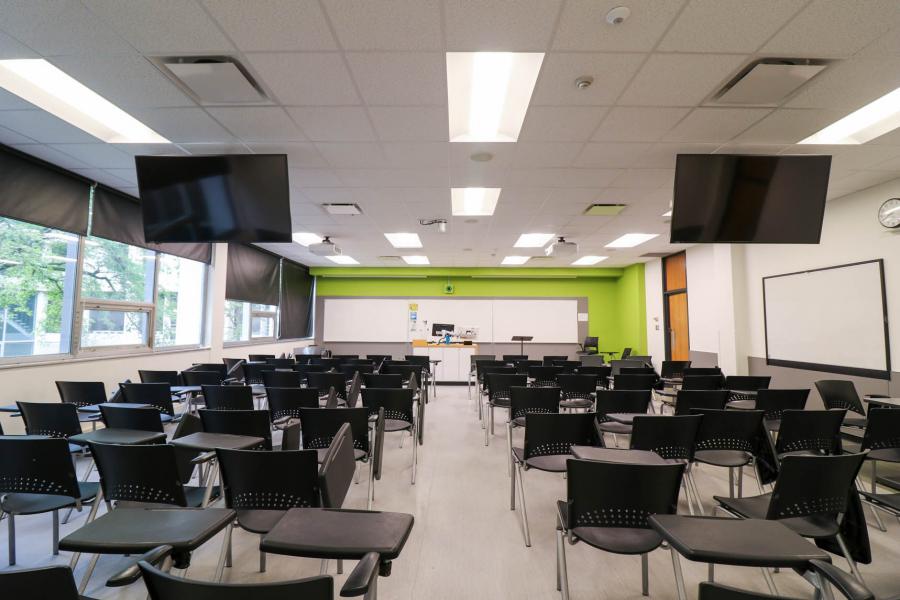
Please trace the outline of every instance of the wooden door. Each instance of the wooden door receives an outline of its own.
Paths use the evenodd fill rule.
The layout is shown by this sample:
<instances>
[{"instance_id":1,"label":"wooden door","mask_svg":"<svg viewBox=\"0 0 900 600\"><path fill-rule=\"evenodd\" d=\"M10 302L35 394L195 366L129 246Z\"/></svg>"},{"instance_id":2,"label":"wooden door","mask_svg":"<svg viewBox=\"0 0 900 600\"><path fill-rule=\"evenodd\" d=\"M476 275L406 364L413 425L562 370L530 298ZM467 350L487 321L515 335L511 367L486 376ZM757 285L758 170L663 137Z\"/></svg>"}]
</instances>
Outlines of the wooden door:
<instances>
[{"instance_id":1,"label":"wooden door","mask_svg":"<svg viewBox=\"0 0 900 600\"><path fill-rule=\"evenodd\" d=\"M688 313L687 292L672 293L666 296L668 330L667 331L670 360L689 360Z\"/></svg>"}]
</instances>

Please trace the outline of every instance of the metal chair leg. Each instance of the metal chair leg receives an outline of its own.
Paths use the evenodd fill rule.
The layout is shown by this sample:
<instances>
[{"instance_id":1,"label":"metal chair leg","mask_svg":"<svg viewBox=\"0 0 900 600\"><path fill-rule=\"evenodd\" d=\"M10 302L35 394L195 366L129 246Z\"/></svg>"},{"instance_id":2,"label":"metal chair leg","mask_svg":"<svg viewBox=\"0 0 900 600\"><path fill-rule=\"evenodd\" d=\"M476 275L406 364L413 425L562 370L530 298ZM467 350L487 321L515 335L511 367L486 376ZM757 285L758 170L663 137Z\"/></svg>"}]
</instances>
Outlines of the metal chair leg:
<instances>
[{"instance_id":1,"label":"metal chair leg","mask_svg":"<svg viewBox=\"0 0 900 600\"><path fill-rule=\"evenodd\" d=\"M508 459L507 463L508 469L507 474L509 478L512 474L513 465L512 448L512 421L507 423L507 441Z\"/></svg>"},{"instance_id":2,"label":"metal chair leg","mask_svg":"<svg viewBox=\"0 0 900 600\"><path fill-rule=\"evenodd\" d=\"M530 533L527 515L523 477L523 470L520 463L517 467L518 473L517 473L520 507L526 547L531 547Z\"/></svg>"},{"instance_id":3,"label":"metal chair leg","mask_svg":"<svg viewBox=\"0 0 900 600\"><path fill-rule=\"evenodd\" d=\"M742 492L743 488L743 465L738 467L737 488L737 492L738 498L742 498L743 496Z\"/></svg>"},{"instance_id":4,"label":"metal chair leg","mask_svg":"<svg viewBox=\"0 0 900 600\"><path fill-rule=\"evenodd\" d=\"M516 471L514 468L511 473L510 480L510 510L515 510L516 506Z\"/></svg>"},{"instance_id":5,"label":"metal chair leg","mask_svg":"<svg viewBox=\"0 0 900 600\"><path fill-rule=\"evenodd\" d=\"M489 436L493 434L493 407L489 407L489 413L488 418L490 422L490 426L484 428L484 443L485 447L489 446Z\"/></svg>"},{"instance_id":6,"label":"metal chair leg","mask_svg":"<svg viewBox=\"0 0 900 600\"><path fill-rule=\"evenodd\" d=\"M649 567L648 554L646 553L641 554L642 574L642 596L649 596Z\"/></svg>"},{"instance_id":7,"label":"metal chair leg","mask_svg":"<svg viewBox=\"0 0 900 600\"><path fill-rule=\"evenodd\" d=\"M367 510L371 510L374 499L374 458L370 455L367 462L368 462L369 470L367 497ZM370 448L372 447L370 444Z\"/></svg>"},{"instance_id":8,"label":"metal chair leg","mask_svg":"<svg viewBox=\"0 0 900 600\"><path fill-rule=\"evenodd\" d=\"M713 563L708 563L708 582L713 583L715 580L715 564Z\"/></svg>"},{"instance_id":9,"label":"metal chair leg","mask_svg":"<svg viewBox=\"0 0 900 600\"><path fill-rule=\"evenodd\" d=\"M866 585L856 562L852 557L841 534L837 533L835 536L837 541L844 556L848 563L852 573L857 580L864 586Z\"/></svg>"},{"instance_id":10,"label":"metal chair leg","mask_svg":"<svg viewBox=\"0 0 900 600\"><path fill-rule=\"evenodd\" d=\"M872 460L871 487L871 494L877 494L877 461ZM880 531L885 532L887 531L879 513L873 505L870 505L870 509L876 521L876 523Z\"/></svg>"},{"instance_id":11,"label":"metal chair leg","mask_svg":"<svg viewBox=\"0 0 900 600\"><path fill-rule=\"evenodd\" d=\"M233 527L233 523L229 523L226 527L224 533L223 540L218 559L213 581L219 582L221 581L224 573L226 558L229 551L230 544Z\"/></svg>"},{"instance_id":12,"label":"metal chair leg","mask_svg":"<svg viewBox=\"0 0 900 600\"><path fill-rule=\"evenodd\" d=\"M259 557L259 569L260 573L266 573L266 553L260 550ZM260 534L260 543L262 540L263 536Z\"/></svg>"},{"instance_id":13,"label":"metal chair leg","mask_svg":"<svg viewBox=\"0 0 900 600\"><path fill-rule=\"evenodd\" d=\"M9 566L14 566L16 563L16 550L15 527L15 517L12 513L8 513L8 562Z\"/></svg>"},{"instance_id":14,"label":"metal chair leg","mask_svg":"<svg viewBox=\"0 0 900 600\"><path fill-rule=\"evenodd\" d=\"M705 511L703 505L699 488L694 477L693 471L691 470L688 475L688 478L692 488L693 488L698 510L701 516L705 516Z\"/></svg>"},{"instance_id":15,"label":"metal chair leg","mask_svg":"<svg viewBox=\"0 0 900 600\"><path fill-rule=\"evenodd\" d=\"M770 592L773 596L777 596L778 592L771 574L766 567L761 568L762 573Z\"/></svg>"},{"instance_id":16,"label":"metal chair leg","mask_svg":"<svg viewBox=\"0 0 900 600\"><path fill-rule=\"evenodd\" d=\"M94 554L91 559L89 563L86 571L81 580L78 591L79 595L83 595L88 585L90 579L95 568L100 555L98 554Z\"/></svg>"},{"instance_id":17,"label":"metal chair leg","mask_svg":"<svg viewBox=\"0 0 900 600\"><path fill-rule=\"evenodd\" d=\"M60 524L59 519L59 511L55 509L52 513L52 554L55 556L59 554L59 528Z\"/></svg>"},{"instance_id":18,"label":"metal chair leg","mask_svg":"<svg viewBox=\"0 0 900 600\"><path fill-rule=\"evenodd\" d=\"M670 546L670 550L673 564L673 569L676 582L676 588L678 600L687 600L687 596L685 586L684 579L680 562L680 556L674 548Z\"/></svg>"},{"instance_id":19,"label":"metal chair leg","mask_svg":"<svg viewBox=\"0 0 900 600\"><path fill-rule=\"evenodd\" d=\"M569 591L565 550L564 532L561 529L557 531L557 558L558 580L558 587L561 593L562 600L569 600Z\"/></svg>"},{"instance_id":20,"label":"metal chair leg","mask_svg":"<svg viewBox=\"0 0 900 600\"><path fill-rule=\"evenodd\" d=\"M343 574L343 561L342 559L338 559L336 560L337 566L337 574Z\"/></svg>"},{"instance_id":21,"label":"metal chair leg","mask_svg":"<svg viewBox=\"0 0 900 600\"><path fill-rule=\"evenodd\" d=\"M412 465L411 484L415 485L416 480L417 460L417 448L419 444L417 442L417 428L414 424L411 429L411 433L413 438L412 445Z\"/></svg>"}]
</instances>

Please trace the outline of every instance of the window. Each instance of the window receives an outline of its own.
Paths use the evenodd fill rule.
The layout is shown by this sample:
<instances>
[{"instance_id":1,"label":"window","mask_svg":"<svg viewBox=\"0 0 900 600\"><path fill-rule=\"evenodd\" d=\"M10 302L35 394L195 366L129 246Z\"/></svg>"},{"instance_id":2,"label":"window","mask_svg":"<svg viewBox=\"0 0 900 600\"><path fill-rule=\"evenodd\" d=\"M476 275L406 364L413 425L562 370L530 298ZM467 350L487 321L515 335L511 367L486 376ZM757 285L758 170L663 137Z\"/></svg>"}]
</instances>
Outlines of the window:
<instances>
[{"instance_id":1,"label":"window","mask_svg":"<svg viewBox=\"0 0 900 600\"><path fill-rule=\"evenodd\" d=\"M0 358L61 354L70 352L72 318L74 302L78 252L78 236L61 231L0 217Z\"/></svg>"},{"instance_id":2,"label":"window","mask_svg":"<svg viewBox=\"0 0 900 600\"><path fill-rule=\"evenodd\" d=\"M154 346L162 347L198 345L202 342L206 267L204 263L161 253L158 257L159 262L154 336Z\"/></svg>"},{"instance_id":3,"label":"window","mask_svg":"<svg viewBox=\"0 0 900 600\"><path fill-rule=\"evenodd\" d=\"M85 308L82 315L81 348L94 348L108 346L142 346L147 344L149 310L140 311L112 310L106 310L98 308Z\"/></svg>"},{"instance_id":4,"label":"window","mask_svg":"<svg viewBox=\"0 0 900 600\"><path fill-rule=\"evenodd\" d=\"M153 288L156 252L105 239L89 237L85 239L85 254L82 277L82 298L108 300L124 302L153 303Z\"/></svg>"},{"instance_id":5,"label":"window","mask_svg":"<svg viewBox=\"0 0 900 600\"><path fill-rule=\"evenodd\" d=\"M269 338L274 339L277 310L277 306L259 304L230 300L226 300L225 307L224 342L243 342Z\"/></svg>"}]
</instances>

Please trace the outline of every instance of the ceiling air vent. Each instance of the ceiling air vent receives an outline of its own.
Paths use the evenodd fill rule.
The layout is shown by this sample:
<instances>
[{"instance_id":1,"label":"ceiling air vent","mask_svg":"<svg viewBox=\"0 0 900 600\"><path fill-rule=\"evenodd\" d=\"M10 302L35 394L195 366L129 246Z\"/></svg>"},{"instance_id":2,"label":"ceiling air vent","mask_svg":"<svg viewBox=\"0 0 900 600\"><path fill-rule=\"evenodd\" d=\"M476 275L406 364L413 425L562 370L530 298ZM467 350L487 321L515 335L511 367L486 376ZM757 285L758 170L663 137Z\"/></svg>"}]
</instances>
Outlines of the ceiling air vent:
<instances>
[{"instance_id":1,"label":"ceiling air vent","mask_svg":"<svg viewBox=\"0 0 900 600\"><path fill-rule=\"evenodd\" d=\"M672 252L651 252L640 255L640 257L647 258L661 258L666 257L672 254Z\"/></svg>"},{"instance_id":2,"label":"ceiling air vent","mask_svg":"<svg viewBox=\"0 0 900 600\"><path fill-rule=\"evenodd\" d=\"M403 262L400 256L392 255L384 255L382 256L378 256L377 258L380 262L388 264L402 264Z\"/></svg>"},{"instance_id":3,"label":"ceiling air vent","mask_svg":"<svg viewBox=\"0 0 900 600\"><path fill-rule=\"evenodd\" d=\"M719 104L733 105L776 106L828 66L828 61L819 59L766 58L751 63L714 95L712 101Z\"/></svg>"},{"instance_id":4,"label":"ceiling air vent","mask_svg":"<svg viewBox=\"0 0 900 600\"><path fill-rule=\"evenodd\" d=\"M627 206L624 204L607 204L593 203L582 213L587 216L616 216Z\"/></svg>"},{"instance_id":5,"label":"ceiling air vent","mask_svg":"<svg viewBox=\"0 0 900 600\"><path fill-rule=\"evenodd\" d=\"M359 215L363 213L361 209L356 203L327 203L321 205L327 213L333 215Z\"/></svg>"},{"instance_id":6,"label":"ceiling air vent","mask_svg":"<svg viewBox=\"0 0 900 600\"><path fill-rule=\"evenodd\" d=\"M243 66L235 58L224 56L193 56L191 57L160 57L152 59L180 88L203 105L252 104L268 103L269 101L262 89Z\"/></svg>"}]
</instances>

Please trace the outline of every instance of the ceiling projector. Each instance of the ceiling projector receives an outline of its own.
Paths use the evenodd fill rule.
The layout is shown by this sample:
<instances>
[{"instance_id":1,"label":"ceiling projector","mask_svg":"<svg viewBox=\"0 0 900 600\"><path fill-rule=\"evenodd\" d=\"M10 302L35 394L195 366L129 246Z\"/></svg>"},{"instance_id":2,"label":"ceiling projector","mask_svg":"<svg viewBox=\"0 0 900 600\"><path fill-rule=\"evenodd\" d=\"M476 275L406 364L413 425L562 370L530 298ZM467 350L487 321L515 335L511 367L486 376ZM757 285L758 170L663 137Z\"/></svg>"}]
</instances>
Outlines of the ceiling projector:
<instances>
[{"instance_id":1,"label":"ceiling projector","mask_svg":"<svg viewBox=\"0 0 900 600\"><path fill-rule=\"evenodd\" d=\"M341 255L343 251L326 236L321 243L311 244L308 247L309 251L314 255L323 257Z\"/></svg>"},{"instance_id":2,"label":"ceiling projector","mask_svg":"<svg viewBox=\"0 0 900 600\"><path fill-rule=\"evenodd\" d=\"M567 242L564 237L559 237L557 241L549 245L545 250L546 257L568 257L576 255L578 251L578 245L574 242Z\"/></svg>"}]
</instances>

